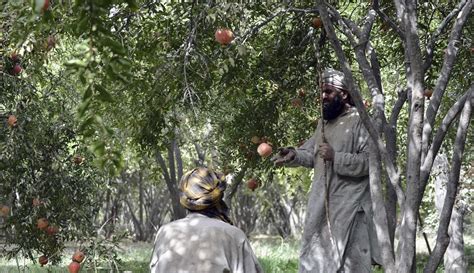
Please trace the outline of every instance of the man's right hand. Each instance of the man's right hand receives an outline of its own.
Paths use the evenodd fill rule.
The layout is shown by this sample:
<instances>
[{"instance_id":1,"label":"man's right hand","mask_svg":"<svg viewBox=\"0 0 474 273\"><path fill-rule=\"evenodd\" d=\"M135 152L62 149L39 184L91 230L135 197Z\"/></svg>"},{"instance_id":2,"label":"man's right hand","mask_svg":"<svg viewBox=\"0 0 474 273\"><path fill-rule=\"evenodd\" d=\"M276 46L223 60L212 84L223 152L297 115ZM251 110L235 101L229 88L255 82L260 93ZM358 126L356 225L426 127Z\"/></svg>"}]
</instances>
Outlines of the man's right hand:
<instances>
[{"instance_id":1,"label":"man's right hand","mask_svg":"<svg viewBox=\"0 0 474 273\"><path fill-rule=\"evenodd\" d=\"M296 153L294 149L284 148L279 148L277 154L271 158L271 160L276 166L280 166L293 160L295 159Z\"/></svg>"}]
</instances>

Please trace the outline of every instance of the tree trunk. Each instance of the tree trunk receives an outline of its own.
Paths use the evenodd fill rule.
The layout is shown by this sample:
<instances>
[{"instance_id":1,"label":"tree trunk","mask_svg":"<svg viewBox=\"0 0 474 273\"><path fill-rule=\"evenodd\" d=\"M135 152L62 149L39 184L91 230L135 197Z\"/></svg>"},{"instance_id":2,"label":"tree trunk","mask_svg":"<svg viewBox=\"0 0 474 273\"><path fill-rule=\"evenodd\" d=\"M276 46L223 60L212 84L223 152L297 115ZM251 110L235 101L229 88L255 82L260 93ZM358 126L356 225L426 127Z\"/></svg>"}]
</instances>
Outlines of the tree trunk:
<instances>
[{"instance_id":1,"label":"tree trunk","mask_svg":"<svg viewBox=\"0 0 474 273\"><path fill-rule=\"evenodd\" d=\"M386 273L396 272L392 241L389 230L388 221L384 205L382 190L381 178L382 174L381 169L381 161L379 152L375 145L370 145L371 149L369 159L369 163L370 179L369 179L372 204L372 208L374 212L374 220L377 237L378 238L381 250L381 255L384 267Z\"/></svg>"},{"instance_id":2,"label":"tree trunk","mask_svg":"<svg viewBox=\"0 0 474 273\"><path fill-rule=\"evenodd\" d=\"M166 164L160 152L158 150L156 153L156 159L162 170L162 173L164 177L170 196L172 207L172 220L177 220L185 217L186 213L185 209L180 205L178 191L178 186L175 179L173 180L169 172ZM170 159L169 162L173 162ZM174 170L173 173L174 176Z\"/></svg>"},{"instance_id":3,"label":"tree trunk","mask_svg":"<svg viewBox=\"0 0 474 273\"><path fill-rule=\"evenodd\" d=\"M446 193L440 219L437 235L436 245L424 269L424 273L431 273L436 271L449 243L448 229L454 205L458 190L461 165L469 124L471 118L472 110L471 99L474 92L470 92L460 117L459 123L454 144L451 168L449 175Z\"/></svg>"},{"instance_id":4,"label":"tree trunk","mask_svg":"<svg viewBox=\"0 0 474 273\"><path fill-rule=\"evenodd\" d=\"M424 116L424 106L425 100L424 96L422 58L417 25L416 6L415 2L395 0L398 16L405 34L405 53L408 57L409 65L407 73L407 85L411 93L410 115L409 119L407 160L406 183L406 202L402 218L399 246L400 252L397 261L397 266L398 272L406 273L414 271L416 263L416 233L418 209L420 201L418 198L420 185L419 184L421 159L422 133L422 128Z\"/></svg>"},{"instance_id":5,"label":"tree trunk","mask_svg":"<svg viewBox=\"0 0 474 273\"><path fill-rule=\"evenodd\" d=\"M136 231L137 231L137 234L135 238L136 240L141 241L145 240L145 238L142 226L144 222L140 222L137 218L133 210L133 207L131 203L128 199L125 199L125 201L129 209L130 215L134 226Z\"/></svg>"},{"instance_id":6,"label":"tree trunk","mask_svg":"<svg viewBox=\"0 0 474 273\"><path fill-rule=\"evenodd\" d=\"M144 199L144 194L143 177L143 173L140 169L138 176L139 175L138 179L139 193L139 219L140 223L143 223L144 221L143 215Z\"/></svg>"},{"instance_id":7,"label":"tree trunk","mask_svg":"<svg viewBox=\"0 0 474 273\"><path fill-rule=\"evenodd\" d=\"M226 191L226 193L224 197L224 201L231 210L232 205L232 201L234 196L238 190L239 186L242 182L248 167L247 165L244 165L240 171L234 176L232 176L230 186Z\"/></svg>"},{"instance_id":8,"label":"tree trunk","mask_svg":"<svg viewBox=\"0 0 474 273\"><path fill-rule=\"evenodd\" d=\"M449 244L444 257L444 262L445 272L450 273L463 273L467 272L467 262L464 251L463 230L463 221L465 210L463 205L460 204L454 207L449 226L448 233L450 240ZM435 177L435 203L438 214L442 214L443 201L446 195L446 186L448 182L448 178L449 166L447 156L444 154L438 154L435 160L434 166L435 172L433 172L433 177Z\"/></svg>"}]
</instances>

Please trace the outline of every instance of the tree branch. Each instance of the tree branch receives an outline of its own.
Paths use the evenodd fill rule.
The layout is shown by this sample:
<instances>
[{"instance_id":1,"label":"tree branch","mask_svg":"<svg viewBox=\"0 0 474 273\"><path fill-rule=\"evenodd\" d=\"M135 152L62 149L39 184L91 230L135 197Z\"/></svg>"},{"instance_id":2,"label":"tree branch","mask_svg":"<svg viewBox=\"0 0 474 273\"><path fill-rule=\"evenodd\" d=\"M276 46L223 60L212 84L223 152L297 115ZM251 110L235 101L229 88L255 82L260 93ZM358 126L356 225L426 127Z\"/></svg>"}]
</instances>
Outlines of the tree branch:
<instances>
[{"instance_id":1,"label":"tree branch","mask_svg":"<svg viewBox=\"0 0 474 273\"><path fill-rule=\"evenodd\" d=\"M445 197L438 230L436 244L432 253L424 269L424 273L431 273L436 271L449 243L448 229L458 189L460 172L466 139L470 120L472 112L472 103L471 105L472 91L465 103L460 119L454 144L454 148L452 160L452 166L449 178Z\"/></svg>"},{"instance_id":2,"label":"tree branch","mask_svg":"<svg viewBox=\"0 0 474 273\"><path fill-rule=\"evenodd\" d=\"M457 52L457 44L462 33L462 29L469 16L472 9L473 1L467 1L461 10L453 26L450 36L449 41L442 68L436 83L426 114L426 118L423 127L423 155L425 155L427 151L434 123L440 104L450 78L451 72L454 66Z\"/></svg>"},{"instance_id":3,"label":"tree branch","mask_svg":"<svg viewBox=\"0 0 474 273\"><path fill-rule=\"evenodd\" d=\"M167 167L165 162L161 154L161 152L157 151L155 156L156 160L159 164L162 170L163 175L166 181L171 181L170 175L169 175Z\"/></svg>"},{"instance_id":4,"label":"tree branch","mask_svg":"<svg viewBox=\"0 0 474 273\"><path fill-rule=\"evenodd\" d=\"M310 9L292 8L288 8L279 11L266 18L266 19L256 25L252 27L243 35L242 34L242 38L235 40L242 40L241 44L245 44L246 41L254 35L257 34L260 29L269 23L274 19L279 16L289 12L308 13L313 13L317 12L317 9Z\"/></svg>"},{"instance_id":5,"label":"tree branch","mask_svg":"<svg viewBox=\"0 0 474 273\"><path fill-rule=\"evenodd\" d=\"M403 41L405 36L403 32L391 18L384 12L380 9L379 0L374 0L373 3L373 7L384 23L388 24L397 34Z\"/></svg>"},{"instance_id":6,"label":"tree branch","mask_svg":"<svg viewBox=\"0 0 474 273\"><path fill-rule=\"evenodd\" d=\"M334 48L349 86L349 92L356 106L358 112L363 123L380 152L385 163L390 180L396 191L398 200L401 208L403 208L404 194L399 183L400 179L400 175L387 151L386 147L373 124L366 110L362 100L358 86L354 84L354 81L350 67L346 59L339 40L336 35L333 25L330 21L326 6L323 4L318 6L320 7L320 14L328 36ZM381 93L374 76L366 58L364 51L365 47L361 47L362 43L356 41L354 34L346 27L337 11L331 10L341 23L344 32L355 49L357 58L361 69L372 93L375 96ZM379 100L377 100L379 107L382 107L382 116L383 114L383 97ZM352 25L353 32L358 32L356 26Z\"/></svg>"},{"instance_id":7,"label":"tree branch","mask_svg":"<svg viewBox=\"0 0 474 273\"><path fill-rule=\"evenodd\" d=\"M230 209L232 203L232 199L235 194L236 193L239 186L243 180L243 178L249 166L245 165L243 167L237 174L233 179L231 186L230 184L230 189L228 189L228 194L226 194L225 198L224 196L225 202Z\"/></svg>"},{"instance_id":8,"label":"tree branch","mask_svg":"<svg viewBox=\"0 0 474 273\"><path fill-rule=\"evenodd\" d=\"M176 185L177 184L176 173L175 158L174 151L176 139L172 139L168 147L168 158L169 174L171 182Z\"/></svg>"},{"instance_id":9,"label":"tree branch","mask_svg":"<svg viewBox=\"0 0 474 273\"><path fill-rule=\"evenodd\" d=\"M443 33L452 19L456 15L458 14L462 7L466 4L467 0L462 0L455 9L454 9L446 16L432 35L426 47L426 52L425 61L423 65L424 74L428 70L432 63L434 52L434 47L438 37L439 37L441 33Z\"/></svg>"},{"instance_id":10,"label":"tree branch","mask_svg":"<svg viewBox=\"0 0 474 273\"><path fill-rule=\"evenodd\" d=\"M181 153L180 147L178 143L180 141L175 141L174 149L175 153L176 162L177 168L177 181L181 181L180 180L183 175L183 165Z\"/></svg>"},{"instance_id":11,"label":"tree branch","mask_svg":"<svg viewBox=\"0 0 474 273\"><path fill-rule=\"evenodd\" d=\"M177 185L175 180L172 180L171 176L168 171L167 168L166 164L160 152L158 151L157 150L155 157L162 170L163 175L169 192L172 203L173 213L173 220L179 219L185 216L185 212L184 210L180 205L179 201ZM168 151L169 153L169 148ZM171 159L170 162L171 164Z\"/></svg>"},{"instance_id":12,"label":"tree branch","mask_svg":"<svg viewBox=\"0 0 474 273\"><path fill-rule=\"evenodd\" d=\"M423 196L432 168L435 159L443 142L445 136L451 124L454 120L459 114L462 110L468 96L471 96L471 100L473 99L471 94L474 92L474 83L467 92L461 97L456 102L448 111L440 125L437 131L433 141L428 151L423 163L421 167L420 182L420 192L419 199L421 200Z\"/></svg>"},{"instance_id":13,"label":"tree branch","mask_svg":"<svg viewBox=\"0 0 474 273\"><path fill-rule=\"evenodd\" d=\"M203 152L201 147L198 142L194 142L194 144L198 157L198 158L195 162L197 166L204 166L205 156L204 152Z\"/></svg>"}]
</instances>

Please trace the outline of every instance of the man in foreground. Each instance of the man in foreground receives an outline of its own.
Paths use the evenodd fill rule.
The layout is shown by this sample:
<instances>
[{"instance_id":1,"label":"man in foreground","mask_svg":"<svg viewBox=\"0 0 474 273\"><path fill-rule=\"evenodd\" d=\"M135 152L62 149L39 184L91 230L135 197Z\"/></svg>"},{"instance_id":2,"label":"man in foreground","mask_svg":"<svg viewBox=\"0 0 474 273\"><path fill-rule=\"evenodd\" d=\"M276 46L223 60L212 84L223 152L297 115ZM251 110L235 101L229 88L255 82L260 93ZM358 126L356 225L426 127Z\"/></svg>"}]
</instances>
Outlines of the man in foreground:
<instances>
[{"instance_id":1,"label":"man in foreground","mask_svg":"<svg viewBox=\"0 0 474 273\"><path fill-rule=\"evenodd\" d=\"M188 216L183 219L177 220L161 227L156 235L155 244L150 264L150 268L152 273L237 273L258 273L263 272L245 234L239 229L233 225L228 215L228 209L223 200L223 194L226 187L226 183L224 175L200 166L183 175L179 185L180 195L180 202L189 212Z\"/></svg>"}]
</instances>

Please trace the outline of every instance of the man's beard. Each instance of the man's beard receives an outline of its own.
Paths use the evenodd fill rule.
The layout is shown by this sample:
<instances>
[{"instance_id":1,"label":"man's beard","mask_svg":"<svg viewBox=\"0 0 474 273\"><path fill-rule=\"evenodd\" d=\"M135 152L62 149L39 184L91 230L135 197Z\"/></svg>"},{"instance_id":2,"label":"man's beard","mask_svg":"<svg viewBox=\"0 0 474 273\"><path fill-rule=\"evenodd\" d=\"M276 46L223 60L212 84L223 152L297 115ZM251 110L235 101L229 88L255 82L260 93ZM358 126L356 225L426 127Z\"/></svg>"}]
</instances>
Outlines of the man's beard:
<instances>
[{"instance_id":1,"label":"man's beard","mask_svg":"<svg viewBox=\"0 0 474 273\"><path fill-rule=\"evenodd\" d=\"M323 116L324 120L332 120L338 117L342 112L344 108L344 103L342 100L341 96L337 95L333 98L332 102L327 103L323 103Z\"/></svg>"}]
</instances>

